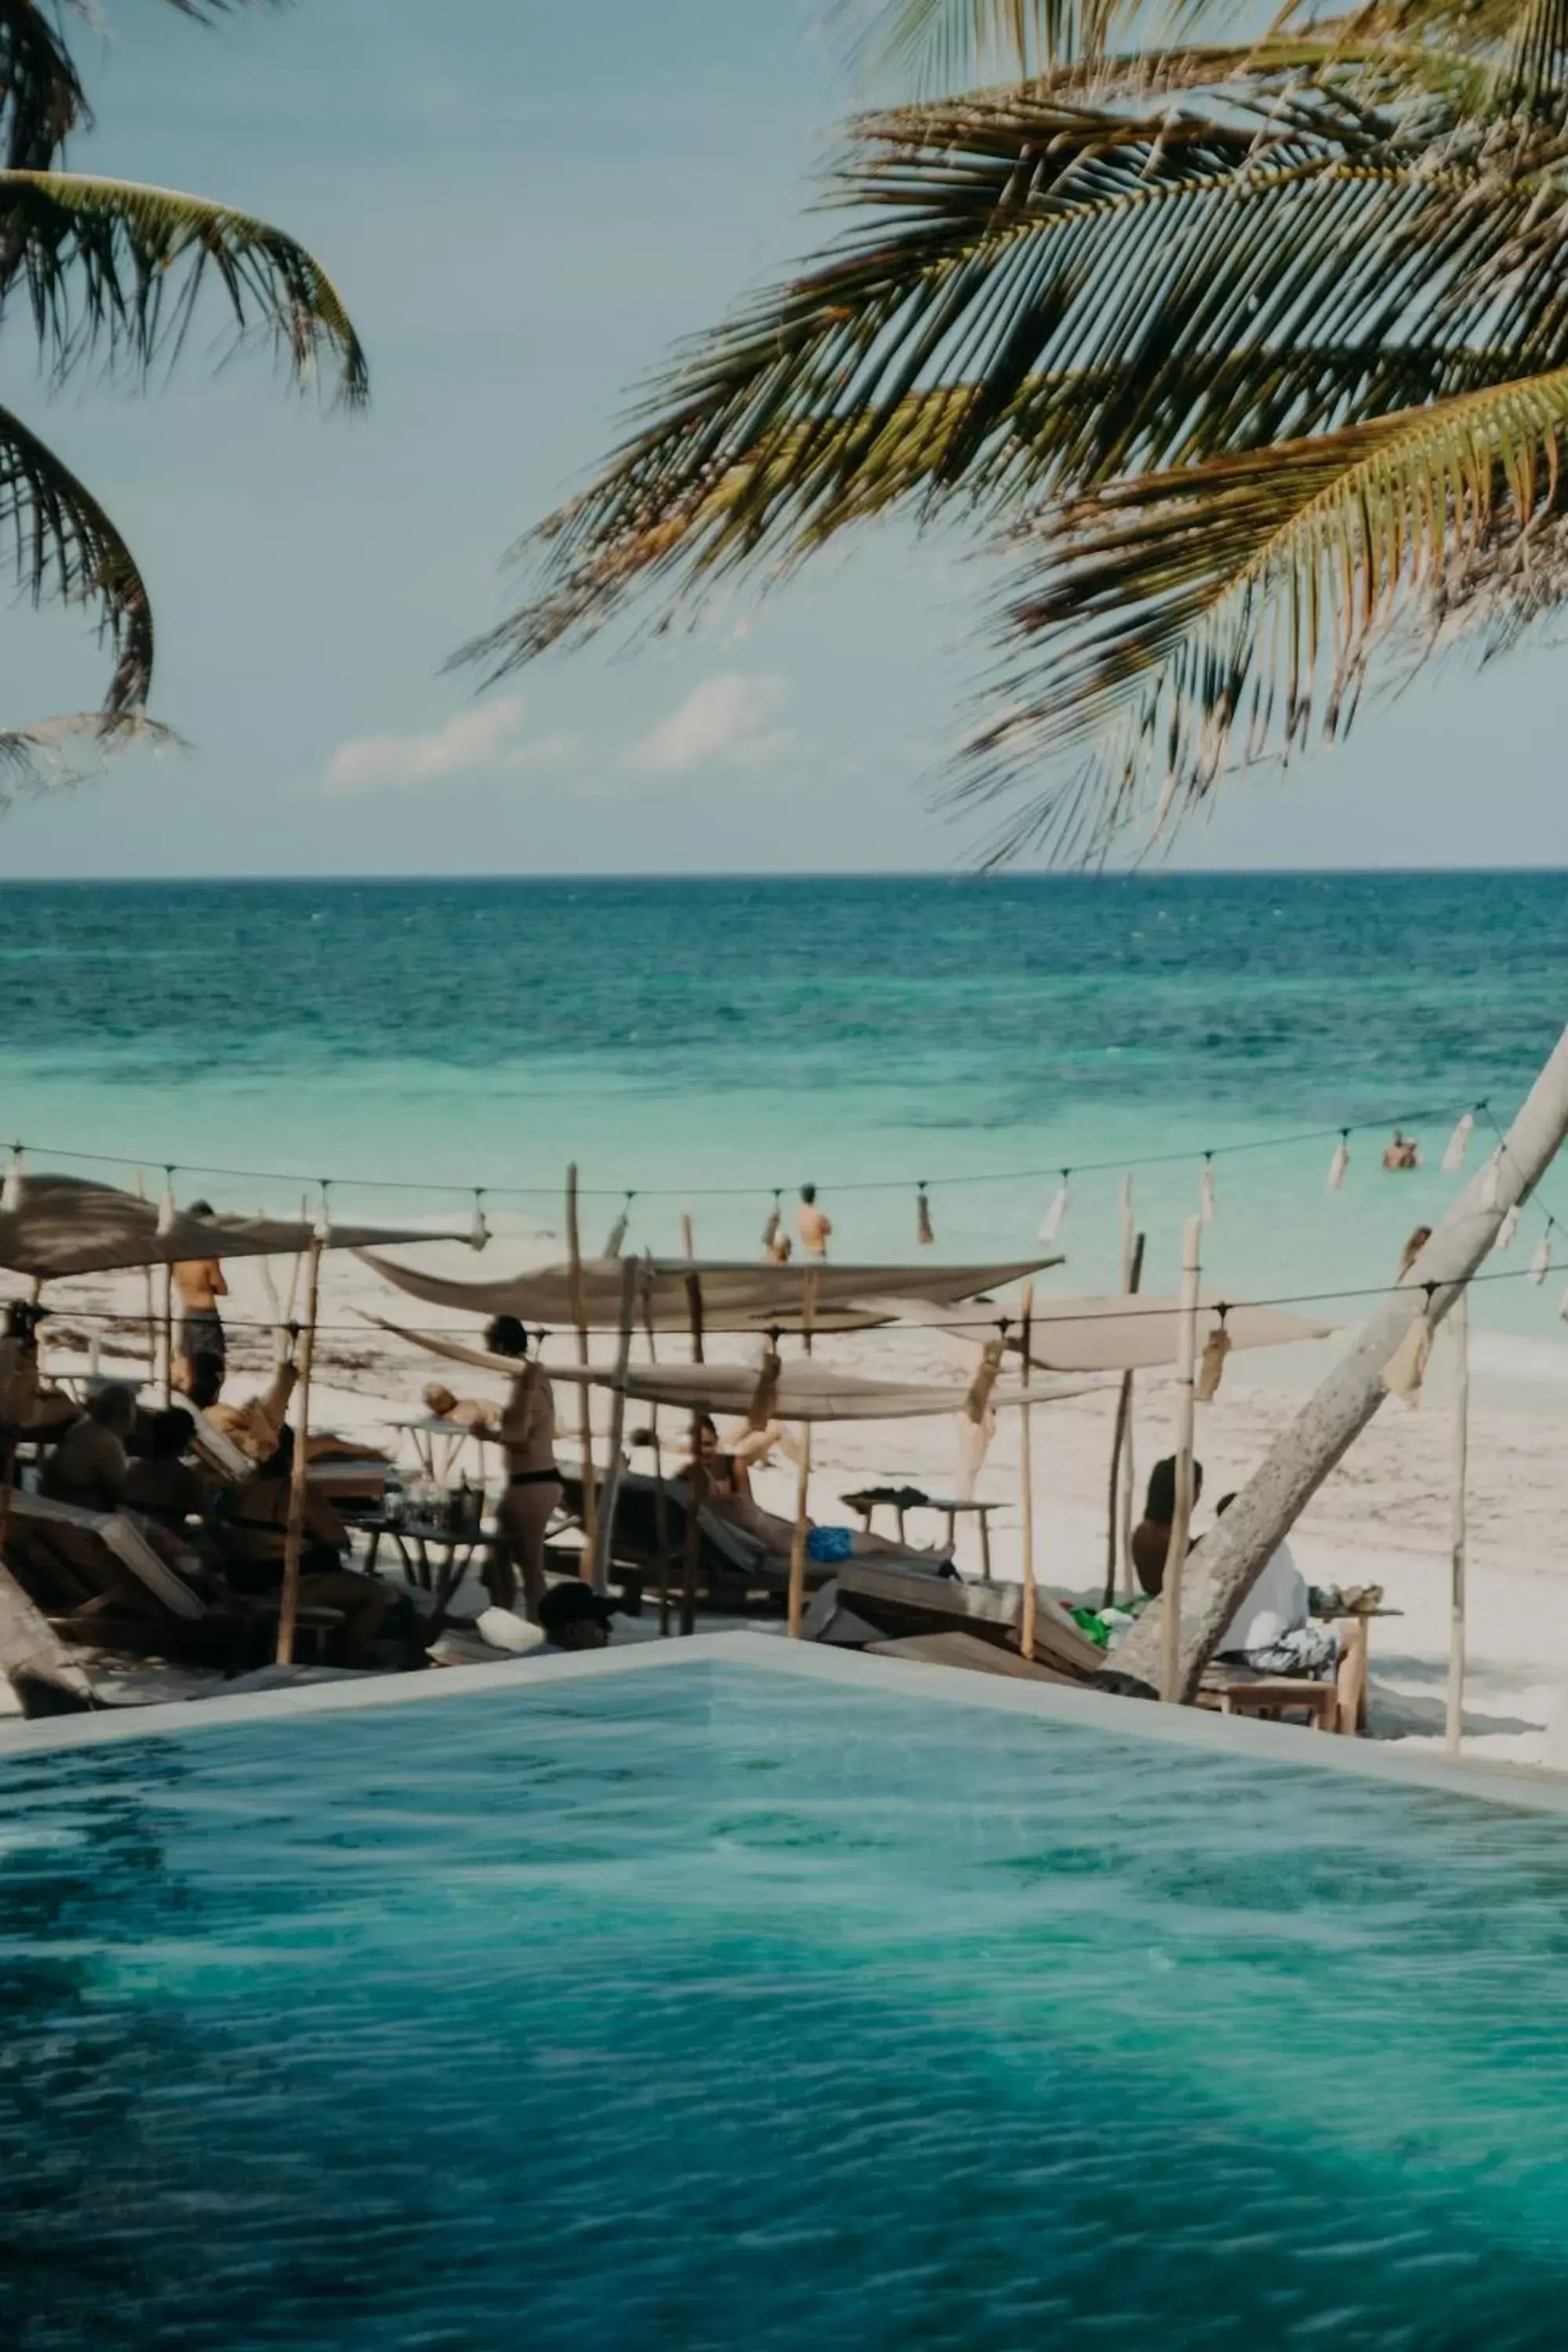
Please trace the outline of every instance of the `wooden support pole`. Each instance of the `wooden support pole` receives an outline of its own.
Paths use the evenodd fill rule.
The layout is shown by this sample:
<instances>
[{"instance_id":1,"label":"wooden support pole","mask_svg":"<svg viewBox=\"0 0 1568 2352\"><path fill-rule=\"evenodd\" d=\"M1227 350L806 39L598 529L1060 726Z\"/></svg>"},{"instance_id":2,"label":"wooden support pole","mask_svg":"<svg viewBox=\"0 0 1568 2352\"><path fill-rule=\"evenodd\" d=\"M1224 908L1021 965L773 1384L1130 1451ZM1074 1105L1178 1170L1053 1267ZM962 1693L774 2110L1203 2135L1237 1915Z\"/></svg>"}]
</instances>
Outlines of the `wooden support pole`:
<instances>
[{"instance_id":1,"label":"wooden support pole","mask_svg":"<svg viewBox=\"0 0 1568 2352\"><path fill-rule=\"evenodd\" d=\"M172 1264L166 1263L163 1267L163 1392L164 1408L169 1409L173 1401L174 1346L174 1319L173 1298L174 1271Z\"/></svg>"},{"instance_id":2,"label":"wooden support pole","mask_svg":"<svg viewBox=\"0 0 1568 2352\"><path fill-rule=\"evenodd\" d=\"M582 1528L584 1542L580 1560L580 1575L591 1581L597 1550L595 1468L593 1447L591 1387L585 1381L579 1390L579 1430L582 1456ZM570 1302L576 1332L578 1364L585 1369L589 1361L586 1307L581 1250L577 1166L574 1161L567 1169L566 1190Z\"/></svg>"},{"instance_id":3,"label":"wooden support pole","mask_svg":"<svg viewBox=\"0 0 1568 2352\"><path fill-rule=\"evenodd\" d=\"M1134 1373L1130 1369L1123 1371L1120 1386L1109 1477L1107 1564L1103 1605L1109 1608L1116 1600L1119 1561L1122 1577L1131 1585L1131 1539L1134 1507L1134 1475L1132 1433ZM1124 1274L1123 1293L1135 1296L1140 1286L1144 1250L1144 1236L1138 1234Z\"/></svg>"},{"instance_id":4,"label":"wooden support pole","mask_svg":"<svg viewBox=\"0 0 1568 2352\"><path fill-rule=\"evenodd\" d=\"M310 1396L319 1309L321 1264L323 1242L313 1237L307 1255L305 1280L305 1322L300 1346L295 1402L295 1434L276 1657L278 1664L291 1665L298 1610L307 1493Z\"/></svg>"},{"instance_id":5,"label":"wooden support pole","mask_svg":"<svg viewBox=\"0 0 1568 2352\"><path fill-rule=\"evenodd\" d=\"M684 1637L695 1633L696 1596L700 1541L700 1517L707 1493L707 1475L701 1449L701 1412L693 1411L690 1423L690 1464L683 1548L679 1631ZM693 1264L689 1265L686 1279L693 1363L704 1362L703 1313L700 1278ZM685 1216L683 1224L688 1259L693 1258L690 1219Z\"/></svg>"},{"instance_id":6,"label":"wooden support pole","mask_svg":"<svg viewBox=\"0 0 1568 2352\"><path fill-rule=\"evenodd\" d=\"M152 1266L149 1263L142 1267L144 1315L148 1352L148 1370L149 1386L155 1381L157 1370L157 1322L154 1300ZM135 1187L138 1199L146 1202L145 1175L139 1170L136 1174Z\"/></svg>"},{"instance_id":7,"label":"wooden support pole","mask_svg":"<svg viewBox=\"0 0 1568 2352\"><path fill-rule=\"evenodd\" d=\"M1035 1565L1034 1499L1032 1468L1032 1408L1026 1400L1031 1376L1033 1282L1026 1286L1023 1304L1022 1386L1026 1399L1020 1408L1020 1465L1023 1546L1020 1654L1026 1662L1034 1660L1037 1607Z\"/></svg>"},{"instance_id":8,"label":"wooden support pole","mask_svg":"<svg viewBox=\"0 0 1568 2352\"><path fill-rule=\"evenodd\" d=\"M1199 1294L1201 1218L1188 1218L1184 1231L1183 1272L1177 1348L1178 1415L1174 1511L1162 1587L1162 1699L1173 1705L1181 1699L1181 1601L1183 1578L1194 1507L1194 1359Z\"/></svg>"},{"instance_id":9,"label":"wooden support pole","mask_svg":"<svg viewBox=\"0 0 1568 2352\"><path fill-rule=\"evenodd\" d=\"M621 1482L626 1407L626 1391L634 1322L637 1268L635 1259L623 1261L617 1347L612 1400L608 1460L598 1503L592 1574L593 1590L603 1596L608 1592L615 1524Z\"/></svg>"},{"instance_id":10,"label":"wooden support pole","mask_svg":"<svg viewBox=\"0 0 1568 2352\"><path fill-rule=\"evenodd\" d=\"M651 1407L650 1423L655 1465L655 1536L658 1553L658 1579L659 1631L661 1638L668 1637L670 1619L670 1564L668 1499L663 1470L658 1406ZM644 1321L650 1365L658 1361L652 1307L652 1273L650 1265L643 1271L643 1299Z\"/></svg>"},{"instance_id":11,"label":"wooden support pole","mask_svg":"<svg viewBox=\"0 0 1568 2352\"><path fill-rule=\"evenodd\" d=\"M1452 1446L1450 1626L1447 1693L1446 1743L1448 1753L1458 1755L1461 1750L1466 1658L1466 1578L1468 1538L1467 1489L1468 1401L1468 1286L1461 1289L1449 1318L1455 1343L1455 1370Z\"/></svg>"},{"instance_id":12,"label":"wooden support pole","mask_svg":"<svg viewBox=\"0 0 1568 2352\"><path fill-rule=\"evenodd\" d=\"M805 1566L809 1528L808 1496L812 1452L812 1423L808 1421L801 1424L795 1522L792 1537L787 1594L787 1632L790 1639L801 1639L805 1610ZM817 1290L817 1276L814 1271L806 1275L803 1291L802 1328L804 1352L808 1356L812 1353L813 1328Z\"/></svg>"}]
</instances>

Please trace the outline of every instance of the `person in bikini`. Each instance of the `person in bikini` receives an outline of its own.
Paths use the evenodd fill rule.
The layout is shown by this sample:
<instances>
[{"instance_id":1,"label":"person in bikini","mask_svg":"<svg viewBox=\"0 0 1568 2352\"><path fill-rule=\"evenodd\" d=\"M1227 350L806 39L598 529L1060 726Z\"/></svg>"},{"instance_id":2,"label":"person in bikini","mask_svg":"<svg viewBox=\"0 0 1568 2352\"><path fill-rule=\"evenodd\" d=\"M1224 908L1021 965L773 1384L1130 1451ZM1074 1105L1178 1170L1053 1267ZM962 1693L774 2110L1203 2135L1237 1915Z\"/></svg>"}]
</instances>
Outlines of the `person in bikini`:
<instances>
[{"instance_id":1,"label":"person in bikini","mask_svg":"<svg viewBox=\"0 0 1568 2352\"><path fill-rule=\"evenodd\" d=\"M529 1336L518 1317L502 1315L491 1321L484 1337L488 1352L516 1361L518 1369L498 1427L508 1471L507 1486L496 1515L497 1536L484 1570L484 1581L493 1604L510 1610L516 1606L520 1576L528 1616L535 1621L545 1591L544 1547L548 1524L563 1499L563 1490L554 1455L555 1419L552 1385L543 1369L529 1358Z\"/></svg>"}]
</instances>

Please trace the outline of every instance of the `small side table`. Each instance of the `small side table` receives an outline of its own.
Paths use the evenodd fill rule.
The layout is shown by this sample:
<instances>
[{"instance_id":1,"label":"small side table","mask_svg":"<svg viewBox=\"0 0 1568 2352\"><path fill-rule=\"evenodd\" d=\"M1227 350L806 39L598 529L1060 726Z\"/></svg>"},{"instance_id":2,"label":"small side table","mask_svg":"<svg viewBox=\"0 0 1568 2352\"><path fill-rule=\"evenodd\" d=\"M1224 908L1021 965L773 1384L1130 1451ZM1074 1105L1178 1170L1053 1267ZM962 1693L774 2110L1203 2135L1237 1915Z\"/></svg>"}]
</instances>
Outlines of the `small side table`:
<instances>
[{"instance_id":1,"label":"small side table","mask_svg":"<svg viewBox=\"0 0 1568 2352\"><path fill-rule=\"evenodd\" d=\"M983 1580L989 1583L992 1580L989 1521L992 1515L1008 1507L1001 1503L964 1499L951 1499L931 1497L926 1507L946 1517L946 1540L951 1545L956 1541L956 1521L961 1515L975 1517L978 1523L981 1550Z\"/></svg>"}]
</instances>

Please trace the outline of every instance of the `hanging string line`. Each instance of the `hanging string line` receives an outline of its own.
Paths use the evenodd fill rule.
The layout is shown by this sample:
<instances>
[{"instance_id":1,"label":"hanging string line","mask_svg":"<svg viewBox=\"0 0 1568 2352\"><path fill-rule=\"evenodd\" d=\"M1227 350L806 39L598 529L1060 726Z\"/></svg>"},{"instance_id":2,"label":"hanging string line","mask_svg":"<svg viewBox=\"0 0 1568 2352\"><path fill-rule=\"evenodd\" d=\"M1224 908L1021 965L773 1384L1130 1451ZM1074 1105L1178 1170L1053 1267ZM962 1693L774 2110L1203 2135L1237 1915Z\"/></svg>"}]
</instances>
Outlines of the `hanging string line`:
<instances>
[{"instance_id":1,"label":"hanging string line","mask_svg":"<svg viewBox=\"0 0 1568 2352\"><path fill-rule=\"evenodd\" d=\"M1452 1102L1272 1136L1256 1137L1204 1147L1070 1161L1055 1160L1026 1168L955 1172L920 1179L926 1191L1044 1181L1063 1176L1128 1171L1295 1149L1384 1129L1426 1124L1457 1117ZM324 1181L318 1171L264 1169L187 1160L166 1161L162 1154L103 1153L17 1141L3 1148L30 1154L34 1160L57 1160L121 1169L158 1167L174 1173L313 1187L326 1181L340 1189L424 1196L445 1195L470 1199L477 1190L491 1199L559 1199L559 1184L516 1185L334 1175ZM772 1182L713 1185L638 1185L635 1192L642 1199L748 1199L784 1190ZM909 1192L914 1180L910 1176L818 1181L819 1189L838 1194ZM623 1201L626 1186L579 1186L580 1198ZM1491 1115L1485 1098L1462 1106L1475 1115Z\"/></svg>"},{"instance_id":2,"label":"hanging string line","mask_svg":"<svg viewBox=\"0 0 1568 2352\"><path fill-rule=\"evenodd\" d=\"M1521 1266L1474 1273L1449 1280L1375 1284L1260 1297L1215 1299L1200 1307L1202 1313L1234 1315L1253 1308L1303 1307L1399 1295L1457 1291L1479 1285L1529 1280L1530 1268ZM1083 1324L1152 1320L1181 1315L1181 1302L1146 1299L1142 1305L1112 1306L1052 1318L1048 1305L1036 1307L1033 1320L1037 1331L1047 1332L1053 1321ZM1022 1327L1017 1310L955 1316L952 1321L901 1327L893 1322L847 1333L818 1335L826 1338L887 1336L901 1328L918 1332L939 1330L966 1332L987 1325L1009 1330ZM146 1311L65 1307L52 1310L53 1316L68 1322L100 1322L146 1328ZM317 1323L320 1336L350 1336L367 1342L377 1336L375 1325ZM288 1325L278 1318L243 1318L225 1316L225 1329L276 1332ZM472 1339L470 1326L427 1325L422 1328L432 1337ZM751 1338L765 1337L765 1325L761 1319L754 1328L729 1336ZM569 1321L545 1328L568 1330Z\"/></svg>"}]
</instances>

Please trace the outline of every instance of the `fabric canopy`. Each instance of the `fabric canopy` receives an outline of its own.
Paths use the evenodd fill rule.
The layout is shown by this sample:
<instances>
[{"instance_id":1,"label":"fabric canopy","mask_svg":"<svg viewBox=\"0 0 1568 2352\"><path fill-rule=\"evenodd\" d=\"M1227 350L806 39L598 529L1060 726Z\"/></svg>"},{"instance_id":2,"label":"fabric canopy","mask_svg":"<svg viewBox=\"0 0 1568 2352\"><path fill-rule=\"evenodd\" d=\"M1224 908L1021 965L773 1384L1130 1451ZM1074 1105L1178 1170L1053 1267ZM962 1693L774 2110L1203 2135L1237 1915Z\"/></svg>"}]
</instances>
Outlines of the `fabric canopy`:
<instances>
[{"instance_id":1,"label":"fabric canopy","mask_svg":"<svg viewBox=\"0 0 1568 2352\"><path fill-rule=\"evenodd\" d=\"M1030 1363L1051 1372L1104 1372L1171 1367L1175 1360L1179 1338L1180 1300L1173 1297L1121 1295L1037 1302L1031 1323ZM1331 1327L1279 1308L1223 1302L1205 1297L1196 1318L1197 1349L1219 1327L1224 1306L1224 1327L1234 1348L1250 1349L1331 1337Z\"/></svg>"},{"instance_id":2,"label":"fabric canopy","mask_svg":"<svg viewBox=\"0 0 1568 2352\"><path fill-rule=\"evenodd\" d=\"M803 1358L782 1368L773 1402L772 1418L782 1421L882 1420L954 1413L963 1409L969 1391L967 1383L941 1386L872 1381L844 1374ZM742 1364L629 1365L625 1379L625 1394L635 1401L682 1411L745 1415L759 1386L759 1369ZM367 1317L374 1325L440 1358L516 1377L518 1361L447 1337ZM994 1407L1047 1403L1089 1392L1098 1384L1091 1381L1051 1382L1047 1384L993 1389L988 1402ZM540 1365L550 1380L614 1389L616 1377L608 1368Z\"/></svg>"},{"instance_id":3,"label":"fabric canopy","mask_svg":"<svg viewBox=\"0 0 1568 2352\"><path fill-rule=\"evenodd\" d=\"M837 1264L727 1262L637 1261L636 1323L664 1330L686 1330L689 1323L689 1276L700 1281L703 1325L707 1330L750 1331L796 1324L803 1315L808 1281L815 1285L814 1328L821 1331L865 1328L896 1318L900 1298L952 1306L1014 1283L1062 1261L1054 1257L1021 1263L963 1266L856 1266ZM367 1262L391 1284L423 1301L486 1317L509 1313L531 1325L563 1328L575 1321L570 1268L559 1264L503 1280L469 1283L442 1279L367 1255ZM593 1329L616 1329L620 1318L624 1262L616 1257L584 1260L580 1273L586 1325ZM864 1295L879 1300L875 1308L858 1304Z\"/></svg>"},{"instance_id":4,"label":"fabric canopy","mask_svg":"<svg viewBox=\"0 0 1568 2352\"><path fill-rule=\"evenodd\" d=\"M296 1254L308 1248L314 1228L307 1223L226 1216L196 1219L181 1211L168 1234L159 1234L157 1206L135 1195L105 1185L62 1176L42 1175L23 1178L20 1206L14 1212L0 1211L0 1267L43 1280L125 1268L216 1257L227 1258ZM331 1226L326 1245L360 1248L431 1240L428 1231L348 1224Z\"/></svg>"}]
</instances>

